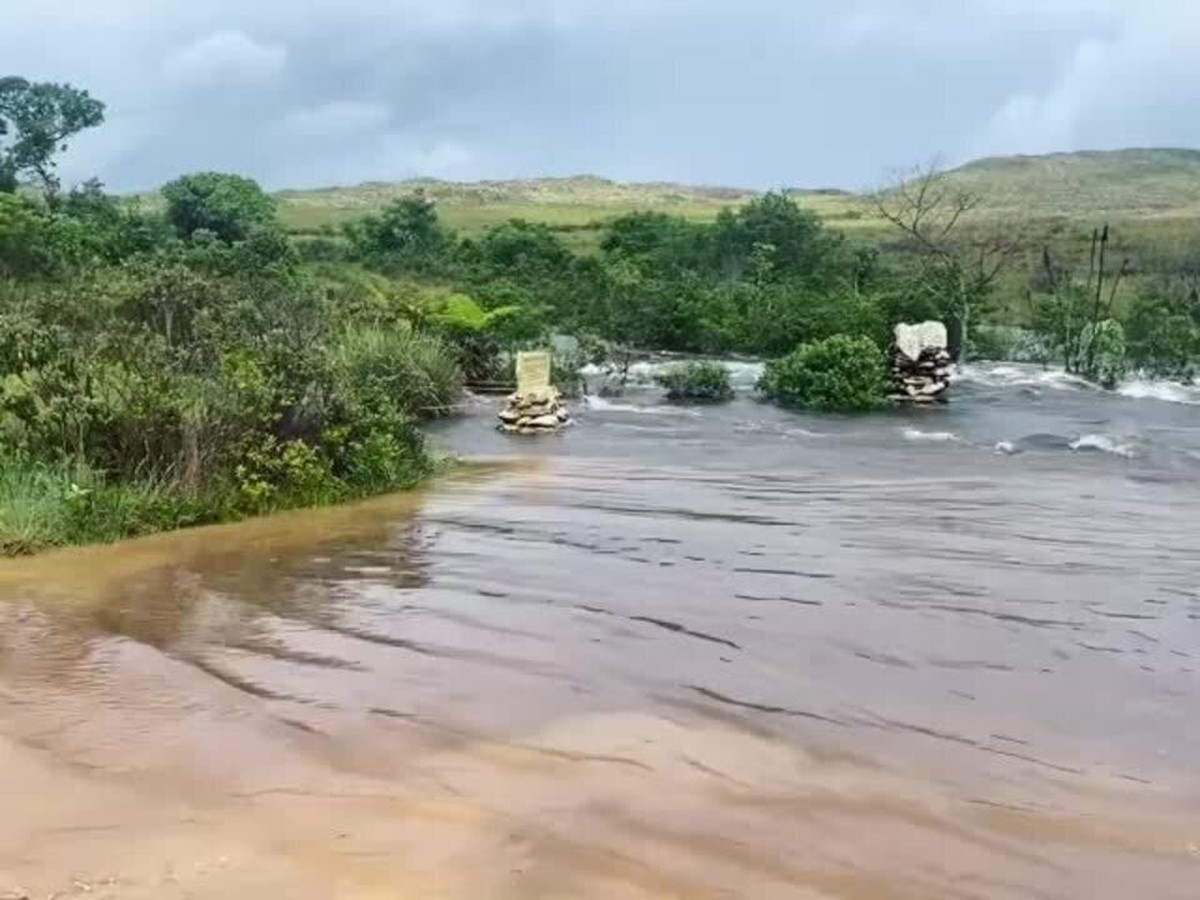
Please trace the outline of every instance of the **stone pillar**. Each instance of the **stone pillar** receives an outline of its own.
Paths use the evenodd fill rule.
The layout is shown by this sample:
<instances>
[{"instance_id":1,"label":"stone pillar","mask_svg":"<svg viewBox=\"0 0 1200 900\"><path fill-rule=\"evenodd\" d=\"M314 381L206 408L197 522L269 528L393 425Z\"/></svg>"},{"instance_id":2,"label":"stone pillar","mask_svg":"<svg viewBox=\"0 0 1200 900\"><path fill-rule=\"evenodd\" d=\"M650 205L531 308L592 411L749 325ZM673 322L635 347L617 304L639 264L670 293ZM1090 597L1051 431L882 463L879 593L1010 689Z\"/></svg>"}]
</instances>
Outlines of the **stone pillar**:
<instances>
[{"instance_id":1,"label":"stone pillar","mask_svg":"<svg viewBox=\"0 0 1200 900\"><path fill-rule=\"evenodd\" d=\"M947 331L945 325L939 322L930 321L915 325L900 324L896 326L892 355L892 400L924 404L946 401L950 380L951 357L947 347Z\"/></svg>"}]
</instances>

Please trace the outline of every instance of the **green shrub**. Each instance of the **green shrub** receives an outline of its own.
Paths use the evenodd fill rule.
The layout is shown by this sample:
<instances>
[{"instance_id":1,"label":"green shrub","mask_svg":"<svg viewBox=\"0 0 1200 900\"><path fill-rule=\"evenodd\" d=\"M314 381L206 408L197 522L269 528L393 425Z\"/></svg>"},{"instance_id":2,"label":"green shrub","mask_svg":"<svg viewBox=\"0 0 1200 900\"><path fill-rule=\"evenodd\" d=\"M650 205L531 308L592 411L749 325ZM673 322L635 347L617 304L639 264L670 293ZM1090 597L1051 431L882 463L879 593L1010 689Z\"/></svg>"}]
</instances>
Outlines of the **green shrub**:
<instances>
[{"instance_id":1,"label":"green shrub","mask_svg":"<svg viewBox=\"0 0 1200 900\"><path fill-rule=\"evenodd\" d=\"M1089 323L1083 330L1080 339L1082 362L1079 374L1109 390L1117 388L1127 371L1127 355L1125 333L1121 324L1110 318L1094 324Z\"/></svg>"},{"instance_id":2,"label":"green shrub","mask_svg":"<svg viewBox=\"0 0 1200 900\"><path fill-rule=\"evenodd\" d=\"M414 486L431 471L431 463L424 449L424 441L421 432L412 424L389 431L372 431L361 440L351 444L346 455L345 480L357 494L367 494L382 491L392 491Z\"/></svg>"},{"instance_id":3,"label":"green shrub","mask_svg":"<svg viewBox=\"0 0 1200 900\"><path fill-rule=\"evenodd\" d=\"M765 397L782 405L821 411L865 411L879 406L886 398L887 374L885 358L877 344L871 338L836 335L826 339L804 344L787 357L769 362L757 387Z\"/></svg>"},{"instance_id":4,"label":"green shrub","mask_svg":"<svg viewBox=\"0 0 1200 900\"><path fill-rule=\"evenodd\" d=\"M1128 355L1131 366L1152 377L1192 381L1200 368L1200 326L1187 309L1158 297L1138 297L1129 311L1125 323L1128 346Z\"/></svg>"},{"instance_id":5,"label":"green shrub","mask_svg":"<svg viewBox=\"0 0 1200 900\"><path fill-rule=\"evenodd\" d=\"M462 375L453 351L438 338L415 331L408 326L380 327L359 325L345 329L330 349L329 356L335 390L356 416L364 414L366 405L387 406L410 418L443 416L453 409L462 396Z\"/></svg>"},{"instance_id":6,"label":"green shrub","mask_svg":"<svg viewBox=\"0 0 1200 900\"><path fill-rule=\"evenodd\" d=\"M667 399L678 402L719 402L729 400L734 396L727 367L719 363L703 361L693 361L671 366L656 377L656 381L667 390Z\"/></svg>"}]
</instances>

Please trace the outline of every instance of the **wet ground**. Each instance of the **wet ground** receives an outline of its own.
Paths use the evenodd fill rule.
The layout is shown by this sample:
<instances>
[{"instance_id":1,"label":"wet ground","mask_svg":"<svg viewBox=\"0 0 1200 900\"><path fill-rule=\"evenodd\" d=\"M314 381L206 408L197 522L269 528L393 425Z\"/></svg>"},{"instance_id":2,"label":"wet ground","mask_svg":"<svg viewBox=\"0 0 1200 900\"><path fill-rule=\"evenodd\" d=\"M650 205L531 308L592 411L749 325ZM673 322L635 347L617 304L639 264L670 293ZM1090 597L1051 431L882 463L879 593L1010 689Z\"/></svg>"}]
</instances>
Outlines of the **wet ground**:
<instances>
[{"instance_id":1,"label":"wet ground","mask_svg":"<svg viewBox=\"0 0 1200 900\"><path fill-rule=\"evenodd\" d=\"M577 408L577 425L563 436L520 440L491 431L489 403L436 431L441 445L498 463L470 467L415 495L5 564L0 577L0 897L241 898L819 898L1198 898L1200 883L1200 397L1176 385L1135 385L1128 396L1105 394L1038 370L996 366L968 373L949 409L848 419L785 414L743 396L724 408L668 408L651 389Z\"/></svg>"}]
</instances>

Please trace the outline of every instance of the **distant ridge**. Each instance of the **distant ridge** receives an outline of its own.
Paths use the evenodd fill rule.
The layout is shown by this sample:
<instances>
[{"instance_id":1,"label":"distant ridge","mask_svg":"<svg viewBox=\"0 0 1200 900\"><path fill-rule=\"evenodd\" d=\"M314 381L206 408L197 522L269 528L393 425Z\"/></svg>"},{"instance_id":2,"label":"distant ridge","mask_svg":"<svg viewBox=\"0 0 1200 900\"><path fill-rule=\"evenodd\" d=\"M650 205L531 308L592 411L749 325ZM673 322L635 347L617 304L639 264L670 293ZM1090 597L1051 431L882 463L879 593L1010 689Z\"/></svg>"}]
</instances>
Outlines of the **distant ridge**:
<instances>
[{"instance_id":1,"label":"distant ridge","mask_svg":"<svg viewBox=\"0 0 1200 900\"><path fill-rule=\"evenodd\" d=\"M951 171L951 175L965 187L986 196L991 209L1020 210L1035 216L1174 215L1200 215L1200 150L1176 148L1137 148L1131 149L993 157L975 160Z\"/></svg>"},{"instance_id":2,"label":"distant ridge","mask_svg":"<svg viewBox=\"0 0 1200 900\"><path fill-rule=\"evenodd\" d=\"M589 174L562 177L456 182L427 178L305 190L288 190L277 193L284 220L300 230L334 223L368 212L419 189L437 201L450 222L470 230L512 217L523 217L565 227L579 227L636 209L659 210L698 219L711 219L723 207L743 203L760 191L737 187L688 185L668 182L624 182ZM1136 148L1132 149L988 157L965 163L947 174L963 188L986 196L987 211L1036 218L1098 219L1105 218L1200 217L1200 150L1179 148ZM831 219L864 224L859 196L837 188L787 188L819 213Z\"/></svg>"}]
</instances>

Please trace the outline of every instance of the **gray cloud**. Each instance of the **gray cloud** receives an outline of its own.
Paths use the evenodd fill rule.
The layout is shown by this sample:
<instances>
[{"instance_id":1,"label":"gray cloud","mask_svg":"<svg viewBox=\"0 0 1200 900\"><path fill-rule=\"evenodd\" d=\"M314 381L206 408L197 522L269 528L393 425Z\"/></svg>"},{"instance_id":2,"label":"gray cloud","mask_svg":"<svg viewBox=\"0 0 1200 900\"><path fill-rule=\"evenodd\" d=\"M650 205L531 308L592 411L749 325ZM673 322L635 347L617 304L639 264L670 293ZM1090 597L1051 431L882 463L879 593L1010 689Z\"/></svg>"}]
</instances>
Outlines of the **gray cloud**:
<instances>
[{"instance_id":1,"label":"gray cloud","mask_svg":"<svg viewBox=\"0 0 1200 900\"><path fill-rule=\"evenodd\" d=\"M68 179L97 174L118 190L149 187L185 171L212 168L244 171L277 188L430 175L451 178L509 177L590 172L626 179L665 179L748 185L870 185L893 169L940 154L953 162L980 154L1135 145L1200 145L1194 58L1200 49L1200 25L1186 0L872 0L311 0L303 4L266 0L89 0L4 0L0 61L14 73L81 84L110 104L106 126L80 139L63 167Z\"/></svg>"}]
</instances>

